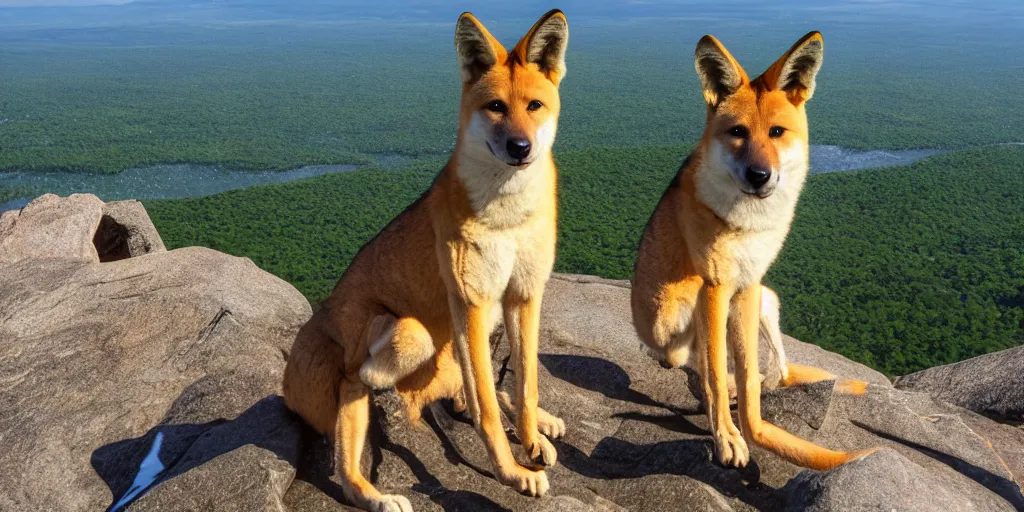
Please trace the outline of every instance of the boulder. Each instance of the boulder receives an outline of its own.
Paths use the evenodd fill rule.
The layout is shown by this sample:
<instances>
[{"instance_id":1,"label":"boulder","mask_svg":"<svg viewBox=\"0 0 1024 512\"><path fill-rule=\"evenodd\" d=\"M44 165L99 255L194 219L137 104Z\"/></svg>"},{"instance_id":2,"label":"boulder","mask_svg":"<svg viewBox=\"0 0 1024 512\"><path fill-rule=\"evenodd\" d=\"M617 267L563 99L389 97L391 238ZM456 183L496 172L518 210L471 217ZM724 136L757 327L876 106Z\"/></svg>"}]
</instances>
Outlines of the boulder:
<instances>
[{"instance_id":1,"label":"boulder","mask_svg":"<svg viewBox=\"0 0 1024 512\"><path fill-rule=\"evenodd\" d=\"M203 248L186 248L100 264L97 249L85 250L81 245L93 242L105 208L94 196L74 196L66 199L44 196L18 212L3 215L4 235L27 243L2 241L7 260L0 268L0 408L0 510L103 510L126 494L158 433L163 439L157 458L170 468L164 479L238 446L270 438L274 453L296 453L298 435L278 434L299 424L273 400L248 422L240 421L244 413L278 392L285 354L297 329L312 314L306 299L289 284L259 269L250 261ZM271 468L249 450L253 473L241 478L240 493L252 488L257 469ZM216 435L238 442L203 449ZM230 434L216 429L232 418ZM274 425L270 410L284 418ZM68 240L51 241L54 232ZM23 232L45 228L49 234ZM289 445L290 452L274 443Z\"/></svg>"},{"instance_id":2,"label":"boulder","mask_svg":"<svg viewBox=\"0 0 1024 512\"><path fill-rule=\"evenodd\" d=\"M96 258L53 256L0 241L9 259L0 268L0 489L0 510L266 510L296 512L349 511L333 471L331 444L289 412L277 394L291 340L312 311L297 290L245 260L198 247L163 251L154 243L136 245L131 239L158 240L138 208L129 205L134 221L117 212L109 217L125 228L127 253L96 249ZM543 303L539 374L541 406L567 421L568 435L555 442L559 463L548 470L552 491L541 499L528 498L494 482L483 446L469 421L445 403L432 405L417 424L406 420L395 392L377 393L364 468L383 492L407 495L417 510L642 511L675 510L1010 510L1024 508L1019 482L1024 472L1024 432L923 393L894 389L882 375L852 361L791 339L784 341L790 360L871 382L863 396L843 395L832 382L766 391L762 416L797 435L832 449L886 448L828 473L804 470L756 447L746 470L723 468L713 461L708 422L685 369L664 370L646 354L631 325L628 282L556 274L549 283ZM75 221L88 233L64 233L74 239L94 241L108 207L84 197L57 210L76 219L95 214L96 223ZM497 335L493 361L499 388L511 393L514 376L504 363L508 345ZM47 223L11 221L6 215L1 224L21 241L35 237L16 230ZM520 451L511 422L506 421L514 450ZM101 254L127 254L127 258L104 259Z\"/></svg>"},{"instance_id":3,"label":"boulder","mask_svg":"<svg viewBox=\"0 0 1024 512\"><path fill-rule=\"evenodd\" d=\"M826 472L803 471L780 490L787 498L786 511L822 512L836 510L892 510L906 512L932 512L938 510L977 511L994 510L979 507L963 495L939 474L929 472L892 449L883 449L875 453Z\"/></svg>"},{"instance_id":4,"label":"boulder","mask_svg":"<svg viewBox=\"0 0 1024 512\"><path fill-rule=\"evenodd\" d=\"M166 251L164 244L141 203L134 200L104 203L92 194L75 194L63 199L53 194L46 194L32 201L21 209L4 212L0 219L0 263L12 263L25 259L57 259L85 262L104 262Z\"/></svg>"},{"instance_id":5,"label":"boulder","mask_svg":"<svg viewBox=\"0 0 1024 512\"><path fill-rule=\"evenodd\" d=\"M895 383L897 388L912 391L926 392L939 399L999 420L1019 423L1024 422L1024 345L980 356L960 362L924 370L898 378Z\"/></svg>"},{"instance_id":6,"label":"boulder","mask_svg":"<svg viewBox=\"0 0 1024 512\"><path fill-rule=\"evenodd\" d=\"M103 202L92 194L75 194L63 199L53 194L47 194L37 198L21 209L4 212L0 217L0 264L9 264L24 260L45 259L57 259L87 263L100 261L92 239L102 216Z\"/></svg>"}]
</instances>

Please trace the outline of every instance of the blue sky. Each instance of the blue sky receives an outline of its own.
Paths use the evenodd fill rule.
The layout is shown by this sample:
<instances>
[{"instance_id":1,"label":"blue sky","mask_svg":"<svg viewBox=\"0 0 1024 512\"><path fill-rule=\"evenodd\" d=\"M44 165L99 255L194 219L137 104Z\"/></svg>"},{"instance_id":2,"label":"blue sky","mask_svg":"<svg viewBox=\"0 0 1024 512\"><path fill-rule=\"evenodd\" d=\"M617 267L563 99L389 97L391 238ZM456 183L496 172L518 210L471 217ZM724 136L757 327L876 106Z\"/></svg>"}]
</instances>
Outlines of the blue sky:
<instances>
[{"instance_id":1,"label":"blue sky","mask_svg":"<svg viewBox=\"0 0 1024 512\"><path fill-rule=\"evenodd\" d=\"M83 6L106 5L114 5L128 3L133 0L0 0L0 7L24 7L47 6Z\"/></svg>"}]
</instances>

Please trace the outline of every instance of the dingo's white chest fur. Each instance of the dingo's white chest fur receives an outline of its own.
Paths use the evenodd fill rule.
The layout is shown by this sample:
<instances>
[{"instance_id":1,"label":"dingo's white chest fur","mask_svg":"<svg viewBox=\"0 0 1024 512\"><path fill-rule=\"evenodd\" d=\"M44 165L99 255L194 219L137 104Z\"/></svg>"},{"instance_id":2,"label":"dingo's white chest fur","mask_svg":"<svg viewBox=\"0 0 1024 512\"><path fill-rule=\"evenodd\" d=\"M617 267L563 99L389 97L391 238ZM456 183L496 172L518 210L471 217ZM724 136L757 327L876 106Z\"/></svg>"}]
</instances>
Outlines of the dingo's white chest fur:
<instances>
[{"instance_id":1,"label":"dingo's white chest fur","mask_svg":"<svg viewBox=\"0 0 1024 512\"><path fill-rule=\"evenodd\" d=\"M507 292L520 297L528 296L531 291L542 289L551 272L554 261L555 229L554 207L550 198L554 197L553 182L549 173L554 171L549 161L542 161L506 176L495 177L494 170L477 168L470 171L460 169L459 175L466 187L475 216L474 220L463 227L462 237L466 242L455 262L462 271L461 280L469 295L488 300L500 300ZM509 173L506 167L502 172Z\"/></svg>"}]
</instances>

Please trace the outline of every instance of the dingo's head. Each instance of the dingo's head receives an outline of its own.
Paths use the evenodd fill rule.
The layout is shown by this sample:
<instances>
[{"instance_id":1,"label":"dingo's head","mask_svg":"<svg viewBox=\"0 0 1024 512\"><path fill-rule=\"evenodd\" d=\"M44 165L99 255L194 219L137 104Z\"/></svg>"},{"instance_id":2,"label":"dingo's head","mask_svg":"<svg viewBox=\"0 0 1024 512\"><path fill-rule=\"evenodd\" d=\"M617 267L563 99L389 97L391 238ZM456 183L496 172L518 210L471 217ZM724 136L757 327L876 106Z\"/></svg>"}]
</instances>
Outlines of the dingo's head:
<instances>
[{"instance_id":1,"label":"dingo's head","mask_svg":"<svg viewBox=\"0 0 1024 512\"><path fill-rule=\"evenodd\" d=\"M455 36L455 43L461 69L463 88L461 104L459 140L463 150L475 158L485 159L512 169L522 169L550 151L554 141L560 106L558 86L566 71L564 58L568 39L567 21L561 11L552 10L540 18L510 53L503 47L471 13L464 13L458 20Z\"/></svg>"},{"instance_id":2,"label":"dingo's head","mask_svg":"<svg viewBox=\"0 0 1024 512\"><path fill-rule=\"evenodd\" d=\"M763 210L772 206L768 204L753 206L754 202L783 204L794 203L806 177L808 162L808 128L804 105L814 92L816 75L821 65L823 56L823 40L820 32L811 32L803 37L757 79L750 80L745 72L720 42L710 35L704 36L698 44L695 53L695 67L702 83L703 95L708 105L707 124L702 142L706 155L703 167L711 175L697 178L706 200L713 196L711 207L732 208L745 204L755 210ZM768 200L776 192L783 196Z\"/></svg>"}]
</instances>

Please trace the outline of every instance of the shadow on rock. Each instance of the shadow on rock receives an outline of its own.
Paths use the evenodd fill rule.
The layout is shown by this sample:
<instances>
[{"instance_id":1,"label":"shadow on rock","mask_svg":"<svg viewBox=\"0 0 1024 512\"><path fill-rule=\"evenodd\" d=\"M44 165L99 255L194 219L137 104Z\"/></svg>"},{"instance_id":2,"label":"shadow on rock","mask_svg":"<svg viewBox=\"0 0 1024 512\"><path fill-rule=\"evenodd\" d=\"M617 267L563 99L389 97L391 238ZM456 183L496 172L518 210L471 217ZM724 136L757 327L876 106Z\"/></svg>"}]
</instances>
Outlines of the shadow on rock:
<instances>
[{"instance_id":1,"label":"shadow on rock","mask_svg":"<svg viewBox=\"0 0 1024 512\"><path fill-rule=\"evenodd\" d=\"M710 440L690 439L640 444L612 437L608 437L601 441L590 456L565 443L559 444L559 462L568 469L585 477L612 481L637 479L657 475L673 475L687 477L706 484L726 497L737 499L758 510L776 510L783 505L774 488L758 481L759 469L754 461L742 470L721 467L712 460L713 447ZM614 483L600 493L611 499L615 499Z\"/></svg>"},{"instance_id":2,"label":"shadow on rock","mask_svg":"<svg viewBox=\"0 0 1024 512\"><path fill-rule=\"evenodd\" d=\"M145 492L208 463L218 457L250 444L267 451L279 460L294 466L297 458L299 439L299 420L285 407L282 397L274 395L260 400L233 420L218 420L200 424L160 424L142 436L105 445L94 451L90 463L109 488L115 500L107 510L123 509L145 496ZM143 460L153 461L163 469L146 482L146 467L140 468ZM119 502L130 489L135 494L123 502ZM243 472L250 468L238 468Z\"/></svg>"},{"instance_id":3,"label":"shadow on rock","mask_svg":"<svg viewBox=\"0 0 1024 512\"><path fill-rule=\"evenodd\" d=\"M599 393L609 398L645 406L671 410L678 413L688 412L660 402L641 392L631 389L631 377L619 365L608 360L589 356L546 354L539 354L539 360L553 376L587 390Z\"/></svg>"},{"instance_id":4,"label":"shadow on rock","mask_svg":"<svg viewBox=\"0 0 1024 512\"><path fill-rule=\"evenodd\" d=\"M466 465L482 475L492 476L465 458L444 430L453 428L455 420L445 413L440 420L434 418L435 411L441 409L440 405L428 409L423 416L430 428L419 429L405 423L404 419L396 418L395 411L402 407L397 403L399 399L395 392L374 393L371 426L367 442L371 453L371 463L368 477L372 483L379 486L381 468L384 458L384 451L391 453L407 467L418 481L410 488L446 510L509 510L483 495L469 490L454 490L447 488L419 457L405 444L412 439L399 439L409 436L415 436L417 441L423 443L440 443L444 448L445 456L453 466ZM303 455L298 468L297 479L309 483L341 504L346 502L342 488L334 479L333 448L326 437L320 435L304 424L302 438L310 441L303 446Z\"/></svg>"},{"instance_id":5,"label":"shadow on rock","mask_svg":"<svg viewBox=\"0 0 1024 512\"><path fill-rule=\"evenodd\" d=\"M446 510L510 510L479 493L468 490L452 490L447 488L403 441L408 434L428 435L433 432L429 442L441 443L446 461L456 466L464 465L490 481L494 477L486 468L487 462L471 455L460 449L460 444L468 444L477 448L479 441L471 422L461 421L452 416L452 405L450 400L433 404L425 410L423 420L429 428L417 429L398 417L395 412L399 407L400 398L394 393L386 393L375 396L374 413L377 419L372 433L376 441L374 445L395 455L407 465L419 481L412 489L426 496Z\"/></svg>"},{"instance_id":6,"label":"shadow on rock","mask_svg":"<svg viewBox=\"0 0 1024 512\"><path fill-rule=\"evenodd\" d=\"M394 454L406 463L420 481L418 484L413 484L412 490L423 494L446 510L481 510L510 511L487 497L475 492L464 490L450 490L443 485L438 478L431 474L425 464L408 448L402 445L386 442L380 447Z\"/></svg>"},{"instance_id":7,"label":"shadow on rock","mask_svg":"<svg viewBox=\"0 0 1024 512\"><path fill-rule=\"evenodd\" d=\"M624 412L615 414L612 416L625 420L644 421L675 432L699 436L711 436L711 431L697 425L681 414L675 415L660 415L646 414L638 412Z\"/></svg>"}]
</instances>

